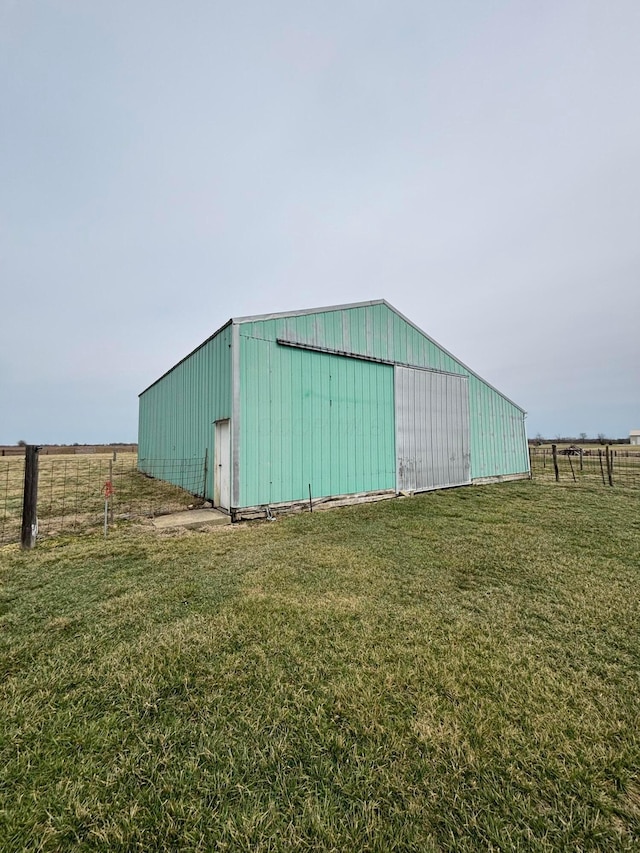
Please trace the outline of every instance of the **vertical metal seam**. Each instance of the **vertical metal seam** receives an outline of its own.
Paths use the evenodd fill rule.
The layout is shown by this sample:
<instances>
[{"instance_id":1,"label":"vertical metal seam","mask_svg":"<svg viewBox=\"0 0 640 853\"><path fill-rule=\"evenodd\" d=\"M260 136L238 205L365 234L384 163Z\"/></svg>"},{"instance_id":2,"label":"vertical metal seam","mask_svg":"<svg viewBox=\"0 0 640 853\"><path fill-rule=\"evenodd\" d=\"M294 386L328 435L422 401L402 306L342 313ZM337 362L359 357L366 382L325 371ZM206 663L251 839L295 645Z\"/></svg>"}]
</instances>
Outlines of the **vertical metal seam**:
<instances>
[{"instance_id":1,"label":"vertical metal seam","mask_svg":"<svg viewBox=\"0 0 640 853\"><path fill-rule=\"evenodd\" d=\"M232 363L232 374L231 378L232 388L232 426L231 445L232 467L231 509L238 508L240 491L239 475L240 471L239 463L240 457L240 410L241 406L240 395L240 327L235 321L232 325L231 343Z\"/></svg>"},{"instance_id":2,"label":"vertical metal seam","mask_svg":"<svg viewBox=\"0 0 640 853\"><path fill-rule=\"evenodd\" d=\"M401 488L400 481L399 464L398 464L400 444L398 434L398 419L397 415L399 386L399 369L397 365L394 368L394 397L393 401L394 411L394 444L395 472L396 492L399 492Z\"/></svg>"}]
</instances>

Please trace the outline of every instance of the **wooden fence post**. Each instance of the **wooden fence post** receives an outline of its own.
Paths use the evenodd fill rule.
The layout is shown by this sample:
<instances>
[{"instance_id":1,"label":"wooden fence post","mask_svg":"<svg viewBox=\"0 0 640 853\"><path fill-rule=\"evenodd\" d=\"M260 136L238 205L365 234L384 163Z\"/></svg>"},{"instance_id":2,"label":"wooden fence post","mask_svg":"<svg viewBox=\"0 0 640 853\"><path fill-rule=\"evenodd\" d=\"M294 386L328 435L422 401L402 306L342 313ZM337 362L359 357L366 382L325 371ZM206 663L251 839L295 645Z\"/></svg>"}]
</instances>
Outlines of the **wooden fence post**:
<instances>
[{"instance_id":1,"label":"wooden fence post","mask_svg":"<svg viewBox=\"0 0 640 853\"><path fill-rule=\"evenodd\" d=\"M603 485L606 485L606 483L603 466L602 459L602 451L599 447L598 451L599 461Z\"/></svg>"},{"instance_id":2,"label":"wooden fence post","mask_svg":"<svg viewBox=\"0 0 640 853\"><path fill-rule=\"evenodd\" d=\"M552 452L553 462L555 474L555 478L556 482L559 482L559 472L557 460L557 445L552 443Z\"/></svg>"},{"instance_id":3,"label":"wooden fence post","mask_svg":"<svg viewBox=\"0 0 640 853\"><path fill-rule=\"evenodd\" d=\"M36 542L37 532L37 502L38 480L38 458L39 446L27 445L25 453L25 462L23 504L21 535L21 546L24 550L33 548Z\"/></svg>"}]
</instances>

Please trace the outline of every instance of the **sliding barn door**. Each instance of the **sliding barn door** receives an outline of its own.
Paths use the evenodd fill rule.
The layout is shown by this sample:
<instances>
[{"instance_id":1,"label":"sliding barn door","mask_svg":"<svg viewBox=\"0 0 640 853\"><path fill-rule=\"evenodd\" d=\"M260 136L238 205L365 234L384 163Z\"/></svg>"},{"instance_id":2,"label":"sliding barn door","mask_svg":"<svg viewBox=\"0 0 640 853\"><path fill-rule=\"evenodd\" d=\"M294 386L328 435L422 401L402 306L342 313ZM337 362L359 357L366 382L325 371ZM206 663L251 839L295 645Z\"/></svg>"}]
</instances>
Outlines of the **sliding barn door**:
<instances>
[{"instance_id":1,"label":"sliding barn door","mask_svg":"<svg viewBox=\"0 0 640 853\"><path fill-rule=\"evenodd\" d=\"M469 418L468 379L463 376L397 366L395 370L396 467L397 490L420 491L470 483Z\"/></svg>"}]
</instances>

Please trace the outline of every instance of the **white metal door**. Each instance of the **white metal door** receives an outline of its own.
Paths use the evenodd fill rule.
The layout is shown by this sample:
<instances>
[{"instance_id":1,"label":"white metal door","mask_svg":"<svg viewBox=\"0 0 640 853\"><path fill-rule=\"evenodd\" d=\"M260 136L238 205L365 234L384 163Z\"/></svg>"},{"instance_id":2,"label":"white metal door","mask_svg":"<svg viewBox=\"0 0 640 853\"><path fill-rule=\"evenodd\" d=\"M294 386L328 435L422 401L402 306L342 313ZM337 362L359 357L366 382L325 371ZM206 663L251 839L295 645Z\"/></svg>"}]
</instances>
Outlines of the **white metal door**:
<instances>
[{"instance_id":1,"label":"white metal door","mask_svg":"<svg viewBox=\"0 0 640 853\"><path fill-rule=\"evenodd\" d=\"M229 510L230 505L230 422L228 419L215 422L214 483L214 506Z\"/></svg>"},{"instance_id":2,"label":"white metal door","mask_svg":"<svg viewBox=\"0 0 640 853\"><path fill-rule=\"evenodd\" d=\"M468 380L463 376L395 366L396 466L397 490L418 491L470 483L469 419Z\"/></svg>"}]
</instances>

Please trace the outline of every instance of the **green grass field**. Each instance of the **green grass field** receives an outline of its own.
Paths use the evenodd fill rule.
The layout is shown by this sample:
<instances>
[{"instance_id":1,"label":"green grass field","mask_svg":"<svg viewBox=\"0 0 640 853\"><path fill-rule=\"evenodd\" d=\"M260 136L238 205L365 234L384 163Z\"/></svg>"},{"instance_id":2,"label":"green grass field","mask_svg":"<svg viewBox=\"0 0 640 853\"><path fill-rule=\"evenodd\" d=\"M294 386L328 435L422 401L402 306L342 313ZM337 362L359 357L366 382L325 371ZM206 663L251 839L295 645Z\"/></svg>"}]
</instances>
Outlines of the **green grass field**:
<instances>
[{"instance_id":1,"label":"green grass field","mask_svg":"<svg viewBox=\"0 0 640 853\"><path fill-rule=\"evenodd\" d=\"M428 493L418 497L283 518L275 522L164 536L123 526L107 541L96 535L50 539L26 554L11 546L0 549L0 848L4 850L206 851L319 851L640 850L640 552L639 492L527 482Z\"/></svg>"}]
</instances>

